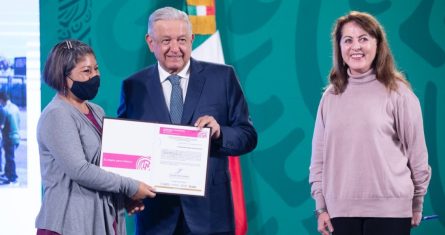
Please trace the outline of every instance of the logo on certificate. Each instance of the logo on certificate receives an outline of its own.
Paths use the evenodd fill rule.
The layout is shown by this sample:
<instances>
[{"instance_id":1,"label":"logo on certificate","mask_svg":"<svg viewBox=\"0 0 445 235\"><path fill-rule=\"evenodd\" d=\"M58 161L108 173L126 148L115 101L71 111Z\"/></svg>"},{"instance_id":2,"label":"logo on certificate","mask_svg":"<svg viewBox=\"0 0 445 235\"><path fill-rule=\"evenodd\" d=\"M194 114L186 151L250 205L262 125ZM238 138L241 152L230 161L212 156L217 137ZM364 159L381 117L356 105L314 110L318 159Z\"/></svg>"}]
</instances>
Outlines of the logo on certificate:
<instances>
[{"instance_id":1,"label":"logo on certificate","mask_svg":"<svg viewBox=\"0 0 445 235\"><path fill-rule=\"evenodd\" d=\"M136 169L141 170L149 171L150 169L151 159L148 155L147 157L142 156L137 160L136 165Z\"/></svg>"}]
</instances>

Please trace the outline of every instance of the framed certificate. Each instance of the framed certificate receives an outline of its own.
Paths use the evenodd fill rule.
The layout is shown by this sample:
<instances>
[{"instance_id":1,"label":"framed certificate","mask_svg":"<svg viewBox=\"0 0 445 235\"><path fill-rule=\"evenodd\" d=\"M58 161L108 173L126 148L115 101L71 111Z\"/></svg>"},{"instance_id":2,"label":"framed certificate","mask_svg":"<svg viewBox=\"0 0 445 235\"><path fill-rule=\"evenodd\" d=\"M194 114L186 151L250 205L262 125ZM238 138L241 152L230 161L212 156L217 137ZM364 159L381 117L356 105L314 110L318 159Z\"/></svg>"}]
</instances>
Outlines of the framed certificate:
<instances>
[{"instance_id":1,"label":"framed certificate","mask_svg":"<svg viewBox=\"0 0 445 235\"><path fill-rule=\"evenodd\" d=\"M201 196L205 196L205 190L211 131L210 128L199 128L191 126L164 124L109 118L104 118L103 126L101 156L100 161L100 167L106 170L144 182L149 185L155 187L157 193L162 193L179 194Z\"/></svg>"}]
</instances>

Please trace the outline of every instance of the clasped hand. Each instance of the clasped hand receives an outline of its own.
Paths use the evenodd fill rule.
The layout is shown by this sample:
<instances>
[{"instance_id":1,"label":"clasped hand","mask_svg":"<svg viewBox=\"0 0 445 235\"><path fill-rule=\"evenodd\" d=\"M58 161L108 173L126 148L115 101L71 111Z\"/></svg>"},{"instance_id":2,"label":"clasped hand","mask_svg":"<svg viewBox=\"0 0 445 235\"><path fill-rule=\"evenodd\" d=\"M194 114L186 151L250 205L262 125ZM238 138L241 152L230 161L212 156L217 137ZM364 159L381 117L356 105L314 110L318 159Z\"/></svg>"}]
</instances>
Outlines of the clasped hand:
<instances>
[{"instance_id":1,"label":"clasped hand","mask_svg":"<svg viewBox=\"0 0 445 235\"><path fill-rule=\"evenodd\" d=\"M318 217L317 222L318 220L318 226L317 230L323 235L328 235L334 231L333 226L332 226L329 214L326 212L324 212L318 215Z\"/></svg>"},{"instance_id":2,"label":"clasped hand","mask_svg":"<svg viewBox=\"0 0 445 235\"><path fill-rule=\"evenodd\" d=\"M138 190L125 204L127 212L130 215L142 211L145 207L143 201L142 203L142 199L147 198L147 197L152 198L156 196L155 189L152 187L144 183L140 182L139 185Z\"/></svg>"}]
</instances>

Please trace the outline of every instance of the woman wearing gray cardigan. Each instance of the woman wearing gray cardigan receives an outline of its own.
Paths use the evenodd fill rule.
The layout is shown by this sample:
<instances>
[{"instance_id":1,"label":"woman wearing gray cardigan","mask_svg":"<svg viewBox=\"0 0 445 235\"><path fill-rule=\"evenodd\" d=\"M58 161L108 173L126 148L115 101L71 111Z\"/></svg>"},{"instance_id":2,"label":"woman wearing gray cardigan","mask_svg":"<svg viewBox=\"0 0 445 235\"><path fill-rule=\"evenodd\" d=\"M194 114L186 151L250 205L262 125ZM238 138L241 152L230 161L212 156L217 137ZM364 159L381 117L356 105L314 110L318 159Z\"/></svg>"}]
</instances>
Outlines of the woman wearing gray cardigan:
<instances>
[{"instance_id":1,"label":"woman wearing gray cardigan","mask_svg":"<svg viewBox=\"0 0 445 235\"><path fill-rule=\"evenodd\" d=\"M76 40L67 40L56 45L50 53L45 66L43 75L45 83L56 90L57 94L42 112L37 129L37 137L39 148L42 181L44 189L42 206L36 220L37 234L61 234L65 235L76 234L90 235L111 234L126 234L125 227L125 196L137 202L146 197L155 197L154 190L146 184L102 170L99 166L102 121L104 114L103 109L97 105L87 101L93 99L97 93L100 82L98 68L94 53L88 45ZM135 206L131 213L143 208Z\"/></svg>"}]
</instances>

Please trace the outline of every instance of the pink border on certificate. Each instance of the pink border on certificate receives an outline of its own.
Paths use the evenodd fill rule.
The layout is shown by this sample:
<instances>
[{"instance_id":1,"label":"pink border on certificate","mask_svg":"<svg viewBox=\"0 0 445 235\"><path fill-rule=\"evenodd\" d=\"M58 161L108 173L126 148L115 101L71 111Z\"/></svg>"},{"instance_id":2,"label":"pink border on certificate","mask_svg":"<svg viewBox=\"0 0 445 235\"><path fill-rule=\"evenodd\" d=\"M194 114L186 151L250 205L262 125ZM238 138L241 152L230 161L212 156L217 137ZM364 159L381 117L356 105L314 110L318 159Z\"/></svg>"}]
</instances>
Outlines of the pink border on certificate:
<instances>
[{"instance_id":1,"label":"pink border on certificate","mask_svg":"<svg viewBox=\"0 0 445 235\"><path fill-rule=\"evenodd\" d=\"M160 134L169 135L181 136L190 137L195 137L206 138L207 136L206 132L205 131L197 130L191 130L174 128L164 127L160 127Z\"/></svg>"},{"instance_id":2,"label":"pink border on certificate","mask_svg":"<svg viewBox=\"0 0 445 235\"><path fill-rule=\"evenodd\" d=\"M101 161L102 161L102 166L105 167L119 168L130 169L135 169L149 171L150 169L151 157L147 156L130 155L126 154L104 153L103 153Z\"/></svg>"}]
</instances>

